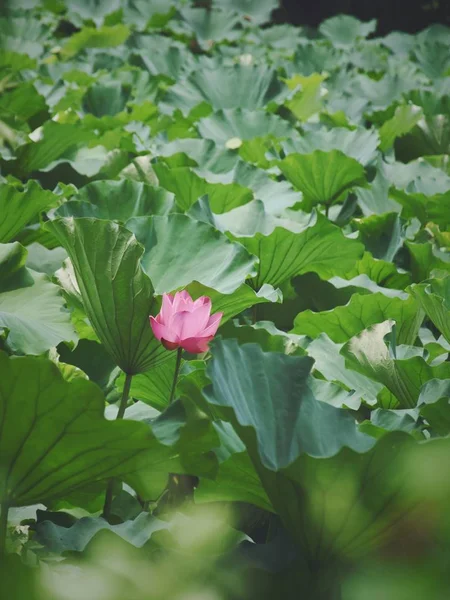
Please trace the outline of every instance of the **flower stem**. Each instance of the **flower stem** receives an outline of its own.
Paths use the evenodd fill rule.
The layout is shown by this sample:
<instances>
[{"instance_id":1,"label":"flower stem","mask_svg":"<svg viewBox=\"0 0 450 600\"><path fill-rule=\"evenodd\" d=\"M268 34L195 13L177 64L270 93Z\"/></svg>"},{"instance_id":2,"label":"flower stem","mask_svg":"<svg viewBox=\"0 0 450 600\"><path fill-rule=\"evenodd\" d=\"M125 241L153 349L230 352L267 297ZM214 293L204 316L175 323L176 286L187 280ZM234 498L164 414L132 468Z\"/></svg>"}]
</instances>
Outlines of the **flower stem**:
<instances>
[{"instance_id":1,"label":"flower stem","mask_svg":"<svg viewBox=\"0 0 450 600\"><path fill-rule=\"evenodd\" d=\"M115 420L123 419L127 406L128 402L132 379L133 375L127 373L126 376L124 386L118 412ZM105 496L104 506L102 515L104 519L109 520L113 497L114 483L114 479L109 479L107 486Z\"/></svg>"},{"instance_id":2,"label":"flower stem","mask_svg":"<svg viewBox=\"0 0 450 600\"><path fill-rule=\"evenodd\" d=\"M177 354L176 363L173 380L172 387L169 400L169 405L173 402L175 394L177 383L180 368L181 364L182 353L182 349L180 346L177 350Z\"/></svg>"},{"instance_id":3,"label":"flower stem","mask_svg":"<svg viewBox=\"0 0 450 600\"><path fill-rule=\"evenodd\" d=\"M116 419L123 419L129 398L129 394L133 375L127 373L125 381L122 395Z\"/></svg>"},{"instance_id":4,"label":"flower stem","mask_svg":"<svg viewBox=\"0 0 450 600\"><path fill-rule=\"evenodd\" d=\"M178 475L174 473L169 473L168 483L164 493L169 499L168 501L173 505L181 501L183 491L180 487L180 482L191 478L188 476ZM177 351L177 355L172 387L169 400L169 406L173 402L175 394L181 362L182 352L181 346Z\"/></svg>"},{"instance_id":5,"label":"flower stem","mask_svg":"<svg viewBox=\"0 0 450 600\"><path fill-rule=\"evenodd\" d=\"M2 502L0 506L0 558L5 554L6 538L7 533L8 511L9 508L6 502Z\"/></svg>"}]
</instances>

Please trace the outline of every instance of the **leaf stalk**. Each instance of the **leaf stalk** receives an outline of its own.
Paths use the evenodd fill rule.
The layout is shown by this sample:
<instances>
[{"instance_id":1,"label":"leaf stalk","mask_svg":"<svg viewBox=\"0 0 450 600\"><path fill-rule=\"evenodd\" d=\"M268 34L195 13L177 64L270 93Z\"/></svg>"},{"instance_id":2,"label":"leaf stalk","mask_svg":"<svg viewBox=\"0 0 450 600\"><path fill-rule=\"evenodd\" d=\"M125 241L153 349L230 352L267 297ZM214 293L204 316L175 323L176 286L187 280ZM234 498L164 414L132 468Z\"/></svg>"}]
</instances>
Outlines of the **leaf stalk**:
<instances>
[{"instance_id":1,"label":"leaf stalk","mask_svg":"<svg viewBox=\"0 0 450 600\"><path fill-rule=\"evenodd\" d=\"M118 412L115 420L123 419L127 406L128 402L132 379L133 375L127 373L126 376L123 390ZM102 516L105 520L109 520L110 517L112 504L115 479L109 479L107 486L105 496L104 506Z\"/></svg>"}]
</instances>

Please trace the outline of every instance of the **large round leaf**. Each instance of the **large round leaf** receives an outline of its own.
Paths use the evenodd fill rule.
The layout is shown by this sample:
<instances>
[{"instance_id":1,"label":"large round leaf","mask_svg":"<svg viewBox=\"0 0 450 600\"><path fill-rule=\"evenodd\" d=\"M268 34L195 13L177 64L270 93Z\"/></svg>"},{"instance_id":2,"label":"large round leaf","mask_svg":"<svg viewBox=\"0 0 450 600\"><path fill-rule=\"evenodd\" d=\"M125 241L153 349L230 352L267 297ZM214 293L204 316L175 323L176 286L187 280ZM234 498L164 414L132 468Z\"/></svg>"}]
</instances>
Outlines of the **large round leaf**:
<instances>
[{"instance_id":1,"label":"large round leaf","mask_svg":"<svg viewBox=\"0 0 450 600\"><path fill-rule=\"evenodd\" d=\"M99 181L91 183L85 186L67 202L59 207L55 213L56 216L71 217L92 217L123 222L127 221L130 217L158 214L167 214L173 206L173 195L166 190L131 180L125 179L120 181Z\"/></svg>"},{"instance_id":2,"label":"large round leaf","mask_svg":"<svg viewBox=\"0 0 450 600\"><path fill-rule=\"evenodd\" d=\"M249 277L254 276L256 259L252 256L239 244L231 242L226 236L205 223L198 222L185 215L171 215L164 217L136 217L127 222L127 227L145 247L142 265L152 282L156 293L169 292L195 281L226 294L233 292Z\"/></svg>"},{"instance_id":3,"label":"large round leaf","mask_svg":"<svg viewBox=\"0 0 450 600\"><path fill-rule=\"evenodd\" d=\"M412 348L410 353L406 352L405 356L397 358L393 330L395 325L394 321L388 320L372 326L353 338L342 348L341 353L345 358L347 366L372 379L384 385L394 397L381 396L381 403L388 403L387 408L414 408L417 404L421 388L427 381L436 378L444 379L450 377L450 365L431 366L416 352L417 348ZM389 338L389 346L386 342L385 338Z\"/></svg>"},{"instance_id":4,"label":"large round leaf","mask_svg":"<svg viewBox=\"0 0 450 600\"><path fill-rule=\"evenodd\" d=\"M85 27L71 36L61 49L61 55L67 60L73 57L83 50L90 48L110 48L118 46L124 43L130 34L130 29L124 24L119 23L111 26L105 25L99 28Z\"/></svg>"},{"instance_id":5,"label":"large round leaf","mask_svg":"<svg viewBox=\"0 0 450 600\"><path fill-rule=\"evenodd\" d=\"M325 333L335 342L345 342L373 324L382 322L388 319L393 319L396 323L398 342L402 344L413 344L423 320L423 312L419 310L417 304L413 298L390 298L380 293L362 295L354 294L349 303L344 306L339 306L331 310L322 312L303 311L296 317L293 332L299 334L305 334L315 339L320 333Z\"/></svg>"},{"instance_id":6,"label":"large round leaf","mask_svg":"<svg viewBox=\"0 0 450 600\"><path fill-rule=\"evenodd\" d=\"M187 29L193 32L200 46L206 48L210 47L213 42L218 42L224 40L234 41L241 33L236 28L240 20L238 15L223 11L209 8L193 8L185 7L179 11L182 18Z\"/></svg>"},{"instance_id":7,"label":"large round leaf","mask_svg":"<svg viewBox=\"0 0 450 600\"><path fill-rule=\"evenodd\" d=\"M8 345L13 352L39 355L63 341L76 341L77 337L70 320L70 315L64 306L64 301L59 287L51 282L46 275L28 270L28 274L32 282L30 286L14 288L2 293L0 288L0 328L9 330Z\"/></svg>"},{"instance_id":8,"label":"large round leaf","mask_svg":"<svg viewBox=\"0 0 450 600\"><path fill-rule=\"evenodd\" d=\"M373 444L373 440L358 432L354 419L349 413L317 400L308 383L308 379L313 363L312 358L288 356L277 353L264 353L258 344L246 344L239 346L236 340L217 340L211 344L213 357L207 368L207 374L213 385L203 392L208 401L236 426L239 436L245 430L244 437L255 438L261 463L268 469L276 471L291 464L302 454L323 458L334 455L345 446L360 451L367 451Z\"/></svg>"},{"instance_id":9,"label":"large round leaf","mask_svg":"<svg viewBox=\"0 0 450 600\"><path fill-rule=\"evenodd\" d=\"M283 227L283 221L279 227L268 224L266 219L255 221L253 225L258 231L249 233L235 232L236 238L253 254L259 258L259 263L257 267L257 274L253 281L258 290L265 282L276 287L295 276L308 272L315 272L325 279L340 274L345 275L362 255L364 247L358 242L344 237L340 229L332 224L321 214L313 215L308 228L290 230ZM236 228L244 224L235 219ZM260 228L264 228L263 232L259 232ZM235 226L231 224L226 228Z\"/></svg>"},{"instance_id":10,"label":"large round leaf","mask_svg":"<svg viewBox=\"0 0 450 600\"><path fill-rule=\"evenodd\" d=\"M263 170L241 160L236 162L233 168L224 172L214 172L204 169L195 169L211 183L236 184L244 186L253 192L255 198L263 202L265 211L270 214L278 215L283 213L285 209L301 202L302 196L299 192L295 191L288 181L277 181L273 179ZM216 208L218 203L215 197L215 187L212 196L209 196L209 203L213 212L218 213L231 211L236 205L232 206L231 202L228 202L228 208L221 210ZM241 206L245 203L241 201Z\"/></svg>"},{"instance_id":11,"label":"large round leaf","mask_svg":"<svg viewBox=\"0 0 450 600\"><path fill-rule=\"evenodd\" d=\"M78 219L69 218L53 221L47 225L50 230L60 241L68 253L73 265L86 313L97 335L118 366L127 373L133 374L145 371L155 364L164 360L170 355L153 336L148 320L150 313L155 311L154 291L150 280L143 271L140 263L144 250L131 233L116 223L95 219Z\"/></svg>"},{"instance_id":12,"label":"large round leaf","mask_svg":"<svg viewBox=\"0 0 450 600\"><path fill-rule=\"evenodd\" d=\"M433 279L425 283L411 286L410 291L431 320L437 328L443 335L447 342L450 343L450 275L440 279Z\"/></svg>"},{"instance_id":13,"label":"large round leaf","mask_svg":"<svg viewBox=\"0 0 450 600\"><path fill-rule=\"evenodd\" d=\"M69 0L66 5L67 7L67 17L69 21L81 27L84 21L93 21L97 26L102 25L105 17L111 13L117 11L120 7L120 0L113 0L106 4L98 2L94 0L76 0L78 1Z\"/></svg>"},{"instance_id":14,"label":"large round leaf","mask_svg":"<svg viewBox=\"0 0 450 600\"><path fill-rule=\"evenodd\" d=\"M129 0L120 7L123 12L123 21L127 24L131 24L138 31L146 30L153 27L159 28L164 26L171 18L175 11L176 0L153 0L150 2L146 0Z\"/></svg>"},{"instance_id":15,"label":"large round leaf","mask_svg":"<svg viewBox=\"0 0 450 600\"><path fill-rule=\"evenodd\" d=\"M397 141L395 147L397 157L401 160L407 161L426 155L448 155L450 152L450 120L447 114L438 114L418 120L417 125L402 139Z\"/></svg>"},{"instance_id":16,"label":"large round leaf","mask_svg":"<svg viewBox=\"0 0 450 600\"><path fill-rule=\"evenodd\" d=\"M347 367L344 358L340 353L343 344L335 344L325 333L321 333L307 348L308 355L312 357L315 361L315 368L326 380L336 383L345 388L352 391L352 402L347 404L357 409L363 400L367 405L373 405L377 403L377 397L383 388L382 384L374 381L368 377Z\"/></svg>"},{"instance_id":17,"label":"large round leaf","mask_svg":"<svg viewBox=\"0 0 450 600\"><path fill-rule=\"evenodd\" d=\"M450 189L445 193L432 195L427 192L419 192L413 193L402 190L391 188L390 193L390 197L402 206L401 213L406 218L418 218L424 225L431 221L444 229L448 223L448 215L450 211Z\"/></svg>"},{"instance_id":18,"label":"large round leaf","mask_svg":"<svg viewBox=\"0 0 450 600\"><path fill-rule=\"evenodd\" d=\"M404 451L414 442L409 436L397 433L375 445L375 441L359 431L353 418L347 411L330 406L316 399L309 384L308 374L313 362L306 357L289 357L281 354L263 353L257 345L238 346L235 340L213 342L213 358L206 371L213 384L203 392L209 404L231 423L246 446L256 470L275 509L301 548L305 561L316 559L330 560L340 555L355 557L382 542L391 526L412 507L412 503L397 504L396 498L406 482L397 474Z\"/></svg>"},{"instance_id":19,"label":"large round leaf","mask_svg":"<svg viewBox=\"0 0 450 600\"><path fill-rule=\"evenodd\" d=\"M0 330L8 330L7 345L14 353L39 355L63 341L75 342L77 337L70 320L70 315L64 306L64 301L59 287L50 281L46 275L32 271L24 267L27 251L17 243L0 245L0 271L2 275L0 279Z\"/></svg>"},{"instance_id":20,"label":"large round leaf","mask_svg":"<svg viewBox=\"0 0 450 600\"><path fill-rule=\"evenodd\" d=\"M143 66L148 70L151 75L164 75L174 80L176 80L186 73L192 71L195 66L195 61L193 57L190 53L185 52L183 47L174 43L170 38L159 35L134 35L131 39L129 43L133 48L133 55L138 64Z\"/></svg>"},{"instance_id":21,"label":"large round leaf","mask_svg":"<svg viewBox=\"0 0 450 600\"><path fill-rule=\"evenodd\" d=\"M337 150L326 152L317 149L310 155L292 154L288 156L279 163L280 169L289 181L304 194L305 204L310 207L316 204L321 203L330 205L337 201L342 194L354 187L364 185L365 181L364 168L359 162Z\"/></svg>"},{"instance_id":22,"label":"large round leaf","mask_svg":"<svg viewBox=\"0 0 450 600\"><path fill-rule=\"evenodd\" d=\"M307 77L296 74L291 78L284 81L293 94L284 104L298 120L302 122L306 122L314 115L320 112L323 107L323 89L322 84L326 77L320 74L315 73Z\"/></svg>"},{"instance_id":23,"label":"large round leaf","mask_svg":"<svg viewBox=\"0 0 450 600\"><path fill-rule=\"evenodd\" d=\"M238 12L243 17L251 22L258 25L270 20L271 13L278 7L278 2L275 0L214 0L214 4L224 9Z\"/></svg>"},{"instance_id":24,"label":"large round leaf","mask_svg":"<svg viewBox=\"0 0 450 600\"><path fill-rule=\"evenodd\" d=\"M14 163L14 169L20 177L35 171L43 170L47 171L52 169L60 163L68 162L79 173L90 176L98 172L106 160L106 150L101 145L94 148L85 147L94 138L92 133L70 124L64 124L48 121L43 127L41 137L36 141L31 141L19 147L17 151Z\"/></svg>"},{"instance_id":25,"label":"large round leaf","mask_svg":"<svg viewBox=\"0 0 450 600\"><path fill-rule=\"evenodd\" d=\"M188 167L180 167L170 168L162 163L154 164L154 170L158 178L159 185L164 188L175 194L176 204L183 211L187 211L201 196L208 195L213 210L219 213L225 212L250 201L253 196L251 190L235 183L226 184L216 183L210 183L200 177Z\"/></svg>"},{"instance_id":26,"label":"large round leaf","mask_svg":"<svg viewBox=\"0 0 450 600\"><path fill-rule=\"evenodd\" d=\"M103 83L96 83L89 87L83 98L83 110L87 113L92 114L96 117L113 116L125 109L130 93L130 89L122 85L120 81L110 81Z\"/></svg>"},{"instance_id":27,"label":"large round leaf","mask_svg":"<svg viewBox=\"0 0 450 600\"><path fill-rule=\"evenodd\" d=\"M105 480L112 476L123 476L134 473L140 466L154 464L158 486L164 485L171 452L156 440L145 424L129 421L108 422L104 417L104 397L96 385L79 377L70 383L63 379L57 367L51 361L32 357L8 358L5 353L0 353L0 497L8 506L20 506L33 504L62 496L77 488L98 480Z\"/></svg>"},{"instance_id":28,"label":"large round leaf","mask_svg":"<svg viewBox=\"0 0 450 600\"><path fill-rule=\"evenodd\" d=\"M297 47L291 60L285 62L284 67L289 77L298 74L305 76L309 76L315 73L331 72L343 64L342 53L336 48L323 43L323 40L308 40L308 43L303 43Z\"/></svg>"},{"instance_id":29,"label":"large round leaf","mask_svg":"<svg viewBox=\"0 0 450 600\"><path fill-rule=\"evenodd\" d=\"M339 15L327 19L320 25L319 29L320 33L331 41L335 46L348 46L354 44L358 38L365 38L376 30L376 20L365 22L361 21L354 17L349 15Z\"/></svg>"},{"instance_id":30,"label":"large round leaf","mask_svg":"<svg viewBox=\"0 0 450 600\"><path fill-rule=\"evenodd\" d=\"M415 125L419 122L423 115L422 109L421 108L411 104L397 107L393 117L384 123L380 130L380 148L384 151L388 150L393 144L396 138L403 136L413 129Z\"/></svg>"},{"instance_id":31,"label":"large round leaf","mask_svg":"<svg viewBox=\"0 0 450 600\"><path fill-rule=\"evenodd\" d=\"M225 145L230 139L235 138L239 140L245 140L270 135L277 137L287 137L292 131L292 126L286 121L276 115L239 108L232 110L221 110L201 120L198 124L198 128L202 137L213 140L219 144Z\"/></svg>"},{"instance_id":32,"label":"large round leaf","mask_svg":"<svg viewBox=\"0 0 450 600\"><path fill-rule=\"evenodd\" d=\"M4 243L13 239L21 230L28 223L42 211L50 207L56 200L56 196L49 191L43 190L35 181L29 181L23 192L12 185L4 184L0 184L0 243Z\"/></svg>"},{"instance_id":33,"label":"large round leaf","mask_svg":"<svg viewBox=\"0 0 450 600\"><path fill-rule=\"evenodd\" d=\"M316 150L320 150L327 152L334 150L339 150L346 155L355 159L364 165L371 162L375 158L379 141L378 134L373 130L369 130L361 128L350 130L346 128L335 127L329 130L322 129L305 132L304 136L292 137L281 144L286 154L291 153L308 154Z\"/></svg>"},{"instance_id":34,"label":"large round leaf","mask_svg":"<svg viewBox=\"0 0 450 600\"><path fill-rule=\"evenodd\" d=\"M282 300L282 295L280 291L267 284L262 286L260 290L256 291L247 284L243 284L231 294L223 294L212 288L202 285L197 282L193 282L186 287L193 298L197 298L206 295L212 300L212 312L222 312L223 314L221 321L222 324L247 309L258 304L271 302L280 303Z\"/></svg>"},{"instance_id":35,"label":"large round leaf","mask_svg":"<svg viewBox=\"0 0 450 600\"><path fill-rule=\"evenodd\" d=\"M185 115L197 105L205 101L216 109L223 109L244 108L253 110L265 107L271 101L281 101L288 91L278 79L275 71L265 66L248 66L236 65L231 67L198 70L193 73L184 81L178 82L168 92L165 98L166 103L182 110Z\"/></svg>"},{"instance_id":36,"label":"large round leaf","mask_svg":"<svg viewBox=\"0 0 450 600\"><path fill-rule=\"evenodd\" d=\"M394 432L378 441L368 452L360 453L344 448L338 455L325 459L316 459L305 455L299 458L294 464L280 472L272 473L266 469L259 472L271 502L290 533L301 547L303 555L323 566L331 566L341 559L358 560L392 541L397 540L403 529L401 520L409 518L417 502L408 496L408 482L415 476L411 463L406 469L406 459L416 443L407 433ZM318 584L317 575L313 573L311 584L315 590Z\"/></svg>"},{"instance_id":37,"label":"large round leaf","mask_svg":"<svg viewBox=\"0 0 450 600\"><path fill-rule=\"evenodd\" d=\"M73 552L82 552L99 531L107 530L112 532L134 546L140 548L158 531L170 529L170 523L159 519L148 513L142 512L133 520L128 520L116 525L110 525L103 517L84 517L77 521L70 527L65 527L48 520L40 521L36 527L36 541L54 553Z\"/></svg>"}]
</instances>

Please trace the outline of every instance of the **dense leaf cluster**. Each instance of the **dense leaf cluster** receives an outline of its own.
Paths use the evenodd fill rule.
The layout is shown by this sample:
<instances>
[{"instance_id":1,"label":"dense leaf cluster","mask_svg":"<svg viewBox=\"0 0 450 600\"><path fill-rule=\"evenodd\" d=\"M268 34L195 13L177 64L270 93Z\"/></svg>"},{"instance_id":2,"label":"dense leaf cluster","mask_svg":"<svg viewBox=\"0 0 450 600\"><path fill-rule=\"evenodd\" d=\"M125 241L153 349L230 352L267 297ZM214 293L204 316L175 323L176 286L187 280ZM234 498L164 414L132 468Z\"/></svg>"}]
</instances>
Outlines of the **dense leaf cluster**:
<instances>
[{"instance_id":1,"label":"dense leaf cluster","mask_svg":"<svg viewBox=\"0 0 450 600\"><path fill-rule=\"evenodd\" d=\"M376 24L341 15L327 20L315 32L286 25L267 26L275 0L227 0L190 4L181 0L18 0L0 23L0 554L7 553L0 574L12 597L136 599L188 598L299 598L359 600L377 598L447 597L450 524L448 519L450 440L450 29L436 25L414 36L396 32L376 38ZM212 298L213 312L224 312L220 333L205 356L184 355L174 403L169 403L176 358L155 339L147 318L158 313L162 294L181 289ZM125 419L120 418L120 398L126 402Z\"/></svg>"}]
</instances>

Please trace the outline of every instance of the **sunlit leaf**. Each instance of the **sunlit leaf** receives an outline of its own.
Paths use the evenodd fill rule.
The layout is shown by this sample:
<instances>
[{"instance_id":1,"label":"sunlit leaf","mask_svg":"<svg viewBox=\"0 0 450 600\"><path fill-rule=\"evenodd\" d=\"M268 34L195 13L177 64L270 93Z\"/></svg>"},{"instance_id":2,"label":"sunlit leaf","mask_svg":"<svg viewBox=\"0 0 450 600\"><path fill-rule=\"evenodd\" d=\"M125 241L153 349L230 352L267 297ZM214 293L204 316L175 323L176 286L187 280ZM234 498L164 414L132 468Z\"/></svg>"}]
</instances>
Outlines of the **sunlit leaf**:
<instances>
[{"instance_id":1,"label":"sunlit leaf","mask_svg":"<svg viewBox=\"0 0 450 600\"><path fill-rule=\"evenodd\" d=\"M320 203L330 205L337 201L344 192L348 192L351 188L364 185L365 180L364 169L359 162L337 150L326 152L317 150L310 154L290 154L279 163L280 168L288 180L299 190L303 193L305 202L308 208Z\"/></svg>"},{"instance_id":2,"label":"sunlit leaf","mask_svg":"<svg viewBox=\"0 0 450 600\"><path fill-rule=\"evenodd\" d=\"M142 264L144 270L149 276L157 294L169 292L195 281L224 293L234 292L249 277L254 276L256 259L239 244L231 242L227 237L207 224L196 221L185 215L172 215L165 217L137 217L128 221L126 225L135 235L137 239L145 248Z\"/></svg>"}]
</instances>

